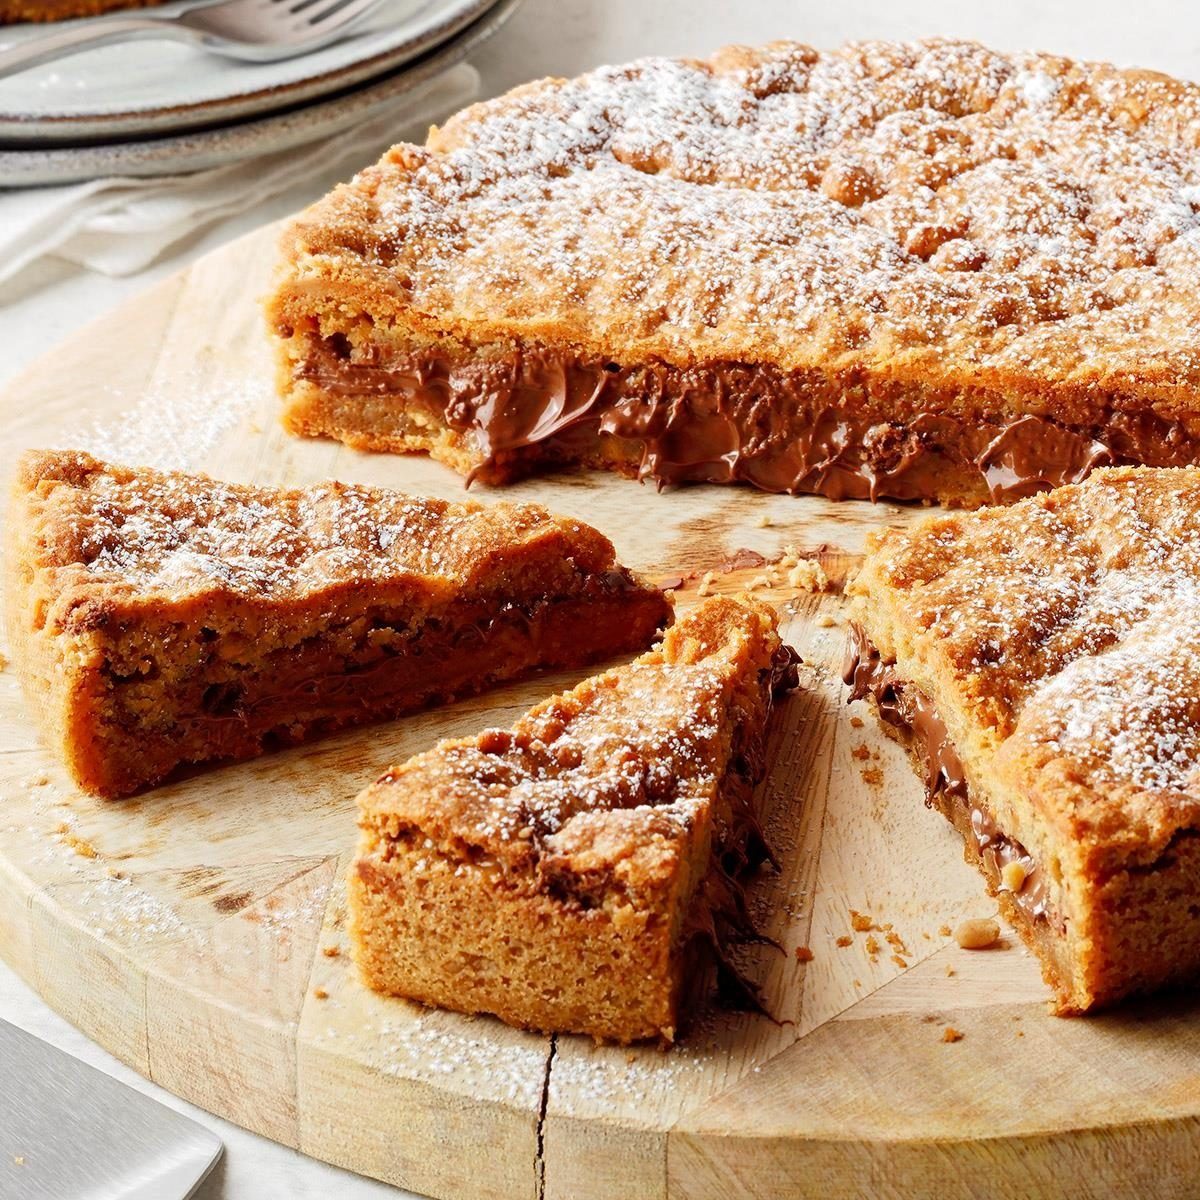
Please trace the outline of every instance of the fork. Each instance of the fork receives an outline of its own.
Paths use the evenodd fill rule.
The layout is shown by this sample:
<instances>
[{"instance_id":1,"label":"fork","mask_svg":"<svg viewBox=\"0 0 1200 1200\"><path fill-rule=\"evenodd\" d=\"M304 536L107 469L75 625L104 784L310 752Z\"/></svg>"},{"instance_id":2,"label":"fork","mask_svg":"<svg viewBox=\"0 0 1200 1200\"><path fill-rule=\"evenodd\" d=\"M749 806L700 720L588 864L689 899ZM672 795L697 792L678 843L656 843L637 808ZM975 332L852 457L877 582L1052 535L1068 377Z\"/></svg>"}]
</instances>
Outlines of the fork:
<instances>
[{"instance_id":1,"label":"fork","mask_svg":"<svg viewBox=\"0 0 1200 1200\"><path fill-rule=\"evenodd\" d=\"M217 3L197 5L178 13L104 17L0 50L0 77L111 42L137 38L157 38L188 42L220 55L249 62L271 62L299 56L339 40L375 8L381 0L221 0Z\"/></svg>"}]
</instances>

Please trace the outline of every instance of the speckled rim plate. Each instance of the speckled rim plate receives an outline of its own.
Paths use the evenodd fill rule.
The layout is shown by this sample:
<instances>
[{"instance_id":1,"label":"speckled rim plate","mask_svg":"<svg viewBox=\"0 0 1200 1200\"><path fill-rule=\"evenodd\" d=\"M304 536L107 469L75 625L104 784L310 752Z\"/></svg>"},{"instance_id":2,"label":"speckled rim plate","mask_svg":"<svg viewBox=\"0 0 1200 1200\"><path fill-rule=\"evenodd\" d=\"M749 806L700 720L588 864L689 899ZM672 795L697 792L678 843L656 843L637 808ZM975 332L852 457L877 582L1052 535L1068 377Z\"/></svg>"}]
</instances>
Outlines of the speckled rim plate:
<instances>
[{"instance_id":1,"label":"speckled rim plate","mask_svg":"<svg viewBox=\"0 0 1200 1200\"><path fill-rule=\"evenodd\" d=\"M0 145L79 145L122 138L181 133L279 111L345 90L396 69L445 42L485 14L497 0L382 0L380 10L352 37L300 58L269 64L238 63L172 42L139 40L102 47L0 80ZM0 26L0 45L39 36L47 26ZM163 5L160 11L186 7L187 3Z\"/></svg>"},{"instance_id":2,"label":"speckled rim plate","mask_svg":"<svg viewBox=\"0 0 1200 1200\"><path fill-rule=\"evenodd\" d=\"M149 177L197 171L304 144L353 126L460 61L492 35L505 23L523 0L500 0L472 25L422 59L367 86L300 109L223 128L176 136L80 148L0 151L0 178L6 186L37 186L69 183L109 176Z\"/></svg>"}]
</instances>

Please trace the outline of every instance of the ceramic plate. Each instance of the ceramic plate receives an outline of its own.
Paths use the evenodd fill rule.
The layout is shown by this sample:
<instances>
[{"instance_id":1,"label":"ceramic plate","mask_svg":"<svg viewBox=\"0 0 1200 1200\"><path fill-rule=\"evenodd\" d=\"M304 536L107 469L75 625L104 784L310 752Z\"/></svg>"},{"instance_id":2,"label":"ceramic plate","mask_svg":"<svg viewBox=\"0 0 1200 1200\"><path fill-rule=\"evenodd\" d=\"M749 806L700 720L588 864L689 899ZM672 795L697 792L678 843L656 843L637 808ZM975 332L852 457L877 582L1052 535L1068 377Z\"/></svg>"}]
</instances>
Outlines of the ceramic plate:
<instances>
[{"instance_id":1,"label":"ceramic plate","mask_svg":"<svg viewBox=\"0 0 1200 1200\"><path fill-rule=\"evenodd\" d=\"M270 64L240 63L173 42L137 40L98 48L0 80L0 142L78 145L88 142L173 133L231 122L301 104L392 71L449 39L492 8L496 0L383 0L379 11L350 38L302 57ZM40 37L47 26L21 25L0 27L0 45ZM176 2L154 10L166 12L186 6Z\"/></svg>"},{"instance_id":2,"label":"ceramic plate","mask_svg":"<svg viewBox=\"0 0 1200 1200\"><path fill-rule=\"evenodd\" d=\"M66 149L0 151L0 178L7 186L35 186L75 182L107 176L147 177L196 171L300 145L356 125L395 102L397 98L457 63L502 26L522 0L499 0L486 14L446 43L414 63L348 95L334 97L300 109L223 128L149 140Z\"/></svg>"}]
</instances>

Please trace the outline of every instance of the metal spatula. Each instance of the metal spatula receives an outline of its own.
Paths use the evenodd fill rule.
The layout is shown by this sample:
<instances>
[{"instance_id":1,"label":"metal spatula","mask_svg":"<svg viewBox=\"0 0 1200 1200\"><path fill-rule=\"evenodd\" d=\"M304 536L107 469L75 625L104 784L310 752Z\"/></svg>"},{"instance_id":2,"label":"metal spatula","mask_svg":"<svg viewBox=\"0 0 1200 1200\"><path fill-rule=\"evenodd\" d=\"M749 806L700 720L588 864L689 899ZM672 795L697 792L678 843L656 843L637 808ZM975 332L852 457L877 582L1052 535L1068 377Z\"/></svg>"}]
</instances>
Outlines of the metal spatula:
<instances>
[{"instance_id":1,"label":"metal spatula","mask_svg":"<svg viewBox=\"0 0 1200 1200\"><path fill-rule=\"evenodd\" d=\"M182 1200L191 1195L219 1158L223 1148L219 1139L200 1125L7 1022L0 1020L0 1196L8 1200Z\"/></svg>"}]
</instances>

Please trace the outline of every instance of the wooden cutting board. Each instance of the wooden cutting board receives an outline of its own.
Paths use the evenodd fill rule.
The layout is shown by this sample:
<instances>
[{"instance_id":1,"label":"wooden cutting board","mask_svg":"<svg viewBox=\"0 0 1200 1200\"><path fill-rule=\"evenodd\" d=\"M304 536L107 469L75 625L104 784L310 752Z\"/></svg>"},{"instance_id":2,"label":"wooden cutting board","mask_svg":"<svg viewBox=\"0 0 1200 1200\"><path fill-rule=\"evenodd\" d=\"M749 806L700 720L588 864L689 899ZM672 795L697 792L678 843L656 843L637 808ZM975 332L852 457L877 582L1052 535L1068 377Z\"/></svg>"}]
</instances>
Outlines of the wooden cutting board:
<instances>
[{"instance_id":1,"label":"wooden cutting board","mask_svg":"<svg viewBox=\"0 0 1200 1200\"><path fill-rule=\"evenodd\" d=\"M448 708L182 779L133 800L107 804L78 795L37 742L11 669L0 672L0 952L59 1011L120 1058L175 1093L251 1129L348 1168L440 1197L733 1197L1194 1195L1200 1131L1200 1019L1186 997L1142 1003L1094 1020L1051 1018L1036 966L1010 935L988 952L960 951L947 928L995 910L946 824L923 806L920 788L899 751L865 713L846 706L837 670L845 630L841 598L789 589L784 576L735 553L748 548L771 560L792 545L841 578L871 529L912 520L918 510L704 487L662 493L610 476L573 475L532 481L508 491L582 518L610 533L625 561L661 579L684 577L679 603L692 603L706 571L715 591L751 585L781 606L787 637L805 657L804 687L778 715L763 803L783 869L756 881L752 905L783 951L759 947L747 961L779 1019L706 1011L681 1045L627 1050L513 1031L494 1020L430 1011L365 991L348 960L343 882L355 839L354 794L385 767L445 737L503 723L571 677L544 677ZM275 235L269 228L215 253L52 351L0 396L5 466L24 446L82 447L118 460L205 470L221 478L290 486L330 477L461 497L461 480L427 460L356 454L332 443L296 441L280 430L257 298L267 289Z\"/></svg>"}]
</instances>

